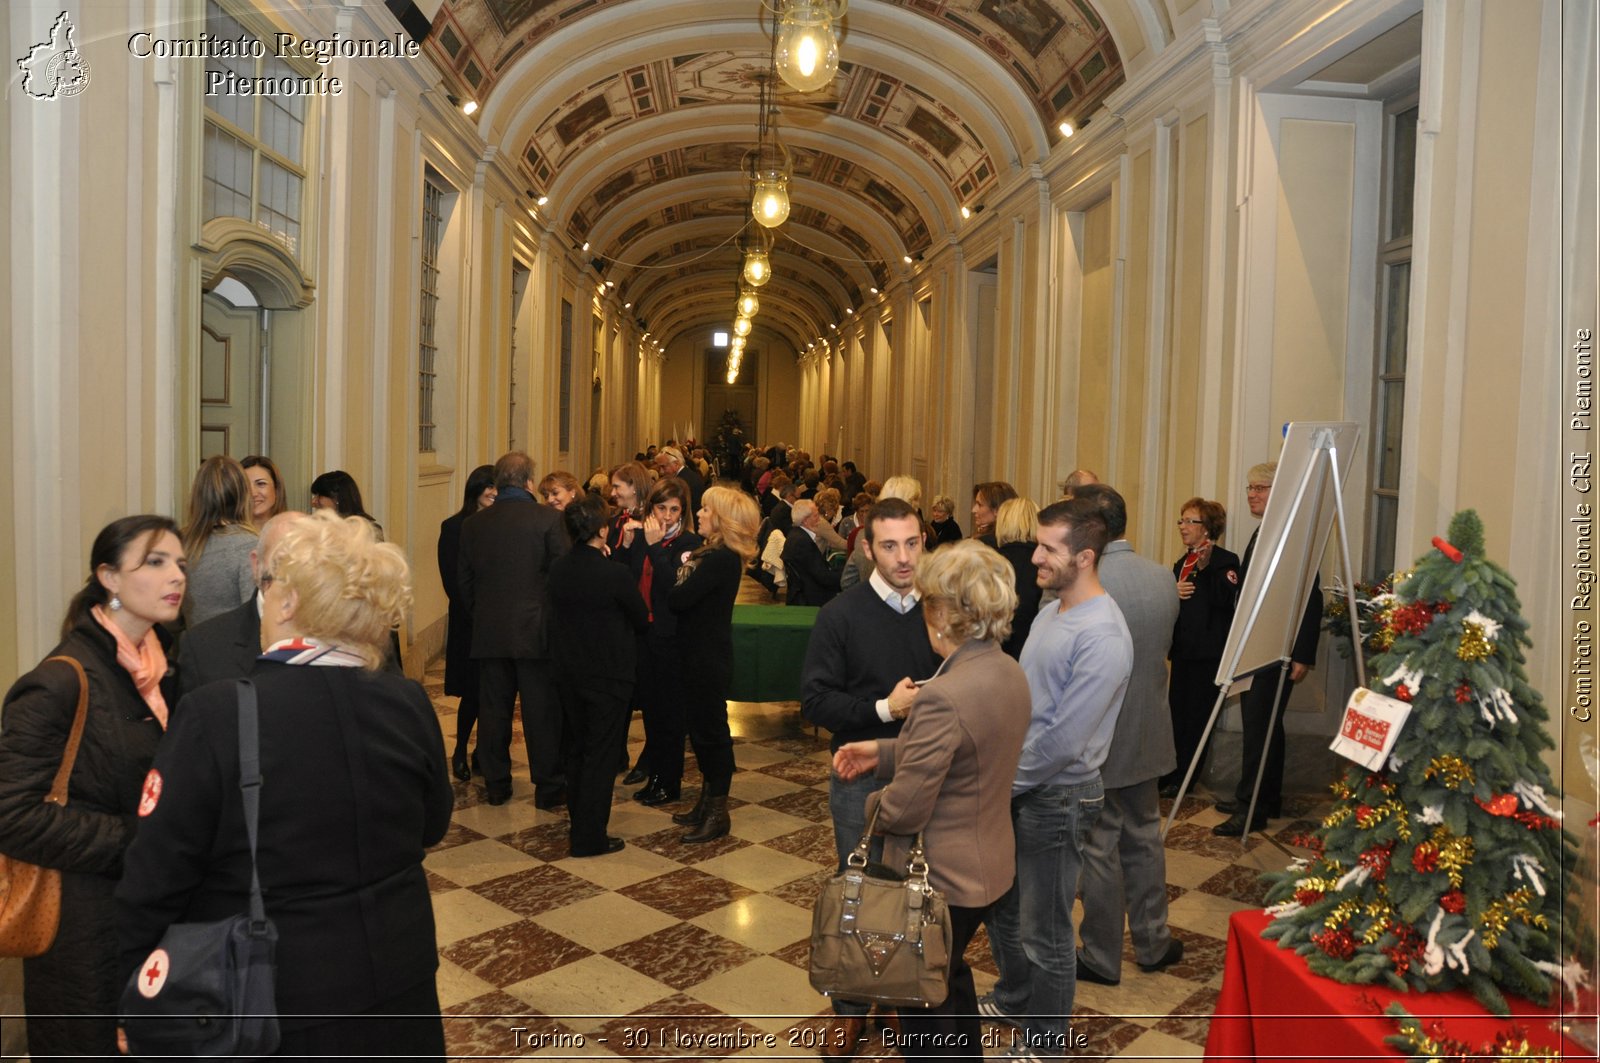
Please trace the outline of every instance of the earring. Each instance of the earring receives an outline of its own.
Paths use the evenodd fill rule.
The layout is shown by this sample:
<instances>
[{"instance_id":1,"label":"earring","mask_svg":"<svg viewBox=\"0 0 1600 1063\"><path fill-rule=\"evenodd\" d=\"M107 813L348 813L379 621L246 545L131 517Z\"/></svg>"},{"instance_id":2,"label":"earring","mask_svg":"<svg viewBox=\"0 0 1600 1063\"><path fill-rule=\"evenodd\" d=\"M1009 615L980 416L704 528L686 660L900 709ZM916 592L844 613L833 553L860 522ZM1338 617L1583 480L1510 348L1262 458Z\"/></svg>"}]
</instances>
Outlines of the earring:
<instances>
[{"instance_id":1,"label":"earring","mask_svg":"<svg viewBox=\"0 0 1600 1063\"><path fill-rule=\"evenodd\" d=\"M122 604L120 600L120 597L114 594L109 601L109 606L112 611L117 611L122 609Z\"/></svg>"}]
</instances>

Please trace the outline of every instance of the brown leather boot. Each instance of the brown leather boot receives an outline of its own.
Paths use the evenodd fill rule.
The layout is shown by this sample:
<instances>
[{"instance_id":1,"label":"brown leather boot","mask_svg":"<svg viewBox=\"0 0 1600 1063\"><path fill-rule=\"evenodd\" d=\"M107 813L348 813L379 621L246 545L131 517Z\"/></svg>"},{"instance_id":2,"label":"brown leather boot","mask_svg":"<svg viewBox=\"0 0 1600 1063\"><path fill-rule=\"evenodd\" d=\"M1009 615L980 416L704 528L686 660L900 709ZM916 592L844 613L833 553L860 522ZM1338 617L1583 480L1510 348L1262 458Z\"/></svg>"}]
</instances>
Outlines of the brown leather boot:
<instances>
[{"instance_id":1,"label":"brown leather boot","mask_svg":"<svg viewBox=\"0 0 1600 1063\"><path fill-rule=\"evenodd\" d=\"M691 810L686 812L673 814L672 821L676 824L684 826L699 827L705 820L708 800L703 787L698 800Z\"/></svg>"},{"instance_id":2,"label":"brown leather boot","mask_svg":"<svg viewBox=\"0 0 1600 1063\"><path fill-rule=\"evenodd\" d=\"M840 1016L823 1041L819 1049L821 1056L829 1058L849 1059L857 1054L866 1036L866 1018L862 1016Z\"/></svg>"},{"instance_id":3,"label":"brown leather boot","mask_svg":"<svg viewBox=\"0 0 1600 1063\"><path fill-rule=\"evenodd\" d=\"M727 807L727 795L707 797L704 819L697 828L681 837L683 843L696 843L712 841L728 834L730 829L730 819Z\"/></svg>"}]
</instances>

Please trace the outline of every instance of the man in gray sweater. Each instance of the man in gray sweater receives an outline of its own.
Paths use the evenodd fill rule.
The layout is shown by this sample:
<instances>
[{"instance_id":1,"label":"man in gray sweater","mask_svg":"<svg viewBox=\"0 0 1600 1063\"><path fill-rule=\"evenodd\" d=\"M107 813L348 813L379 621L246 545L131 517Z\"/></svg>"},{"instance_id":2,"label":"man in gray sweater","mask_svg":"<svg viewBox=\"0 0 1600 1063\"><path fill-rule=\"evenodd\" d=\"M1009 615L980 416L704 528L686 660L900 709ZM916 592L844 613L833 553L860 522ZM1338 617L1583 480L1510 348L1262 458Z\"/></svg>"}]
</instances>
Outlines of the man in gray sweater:
<instances>
[{"instance_id":1,"label":"man in gray sweater","mask_svg":"<svg viewBox=\"0 0 1600 1063\"><path fill-rule=\"evenodd\" d=\"M1076 979L1106 985L1119 984L1125 915L1140 970L1154 973L1180 960L1184 945L1169 932L1164 849L1160 833L1159 778L1175 768L1175 749L1166 695L1167 673L1166 661L1179 609L1175 580L1168 569L1135 553L1125 537L1127 516L1124 498L1108 484L1087 484L1074 488L1074 498L1091 504L1105 518L1111 539L1100 558L1100 582L1121 611L1133 641L1132 672L1101 774L1105 802L1089 833L1079 887L1083 905Z\"/></svg>"}]
</instances>

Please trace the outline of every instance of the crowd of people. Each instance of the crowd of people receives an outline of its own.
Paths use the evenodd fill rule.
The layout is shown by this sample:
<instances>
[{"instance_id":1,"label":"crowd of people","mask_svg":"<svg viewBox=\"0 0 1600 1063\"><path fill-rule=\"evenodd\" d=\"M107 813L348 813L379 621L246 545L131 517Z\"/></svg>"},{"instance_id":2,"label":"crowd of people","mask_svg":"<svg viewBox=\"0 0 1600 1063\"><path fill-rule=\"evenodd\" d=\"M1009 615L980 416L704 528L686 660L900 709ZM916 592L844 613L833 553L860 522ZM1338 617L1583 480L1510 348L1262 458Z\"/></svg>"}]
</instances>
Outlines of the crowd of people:
<instances>
[{"instance_id":1,"label":"crowd of people","mask_svg":"<svg viewBox=\"0 0 1600 1063\"><path fill-rule=\"evenodd\" d=\"M874 858L894 863L910 835L925 832L931 880L949 900L954 934L949 998L939 1007L887 1015L914 1059L919 1035L943 1054L978 1058L980 1015L1016 1025L1024 1058L1062 1056L1077 980L1118 984L1125 922L1140 970L1158 971L1183 957L1168 927L1158 803L1195 763L1216 692L1214 678L1254 539L1240 558L1221 546L1227 515L1219 503L1193 497L1177 517L1185 554L1168 570L1132 551L1123 496L1083 469L1043 508L1000 480L971 488L971 534L962 534L955 501L902 474L869 481L855 464L778 445L711 452L670 442L582 479L513 451L466 476L461 507L439 528L438 571L448 602L444 692L460 699L448 755L431 703L401 672L397 629L411 599L411 574L345 471L329 471L310 485L310 514L292 510L271 459L211 457L196 471L185 522L145 515L113 521L94 541L84 585L69 605L56 650L83 665L89 709L65 805L44 802L79 703L77 672L50 658L14 683L0 717L0 853L63 872L62 916L54 945L23 968L31 1050L36 1056L114 1054L118 995L172 923L218 919L243 909L252 869L238 781L238 681L249 679L260 698L262 786L257 863L269 913L276 920L284 1053L442 1057L432 916L421 859L449 828L453 776L497 806L513 798L512 713L520 711L533 804L567 811L570 855L601 858L626 846L607 830L618 776L643 806L671 805L686 845L727 835L734 754L728 718L734 602L745 574L794 606L819 606L800 678L802 716L831 734L830 808L840 866L875 819ZM1265 682L1244 705L1245 753L1222 836L1257 829L1280 811L1283 735L1278 688ZM853 1054L872 1020L866 1003L833 1000L841 1028L824 1053ZM984 925L1001 979L980 999L961 952ZM1320 592L1312 590L1290 678L1313 666ZM1275 467L1249 470L1251 515L1263 515ZM647 740L636 764L627 762L628 721L637 708ZM692 804L683 793L686 739L702 779ZM1244 817L1263 757L1265 774L1254 821Z\"/></svg>"}]
</instances>

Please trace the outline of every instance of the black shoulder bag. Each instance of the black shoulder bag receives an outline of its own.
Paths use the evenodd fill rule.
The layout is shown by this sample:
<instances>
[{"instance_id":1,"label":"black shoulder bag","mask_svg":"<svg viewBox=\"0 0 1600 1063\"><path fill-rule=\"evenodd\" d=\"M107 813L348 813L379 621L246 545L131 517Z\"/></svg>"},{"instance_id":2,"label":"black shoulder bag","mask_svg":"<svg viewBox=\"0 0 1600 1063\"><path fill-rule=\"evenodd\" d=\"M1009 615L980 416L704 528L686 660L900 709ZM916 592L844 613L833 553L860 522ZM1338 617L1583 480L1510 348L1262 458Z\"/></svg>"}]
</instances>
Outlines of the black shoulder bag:
<instances>
[{"instance_id":1,"label":"black shoulder bag","mask_svg":"<svg viewBox=\"0 0 1600 1063\"><path fill-rule=\"evenodd\" d=\"M267 1057L278 1048L280 1036L275 995L275 949L278 937L276 927L266 916L256 863L261 773L256 689L248 679L238 681L240 786L251 857L251 887L248 913L211 923L177 923L168 928L157 947L132 975L121 997L120 1014L132 1056L225 1056L247 1061Z\"/></svg>"}]
</instances>

